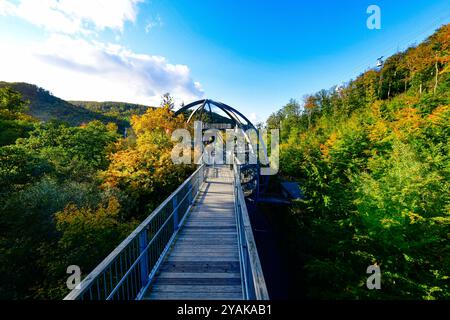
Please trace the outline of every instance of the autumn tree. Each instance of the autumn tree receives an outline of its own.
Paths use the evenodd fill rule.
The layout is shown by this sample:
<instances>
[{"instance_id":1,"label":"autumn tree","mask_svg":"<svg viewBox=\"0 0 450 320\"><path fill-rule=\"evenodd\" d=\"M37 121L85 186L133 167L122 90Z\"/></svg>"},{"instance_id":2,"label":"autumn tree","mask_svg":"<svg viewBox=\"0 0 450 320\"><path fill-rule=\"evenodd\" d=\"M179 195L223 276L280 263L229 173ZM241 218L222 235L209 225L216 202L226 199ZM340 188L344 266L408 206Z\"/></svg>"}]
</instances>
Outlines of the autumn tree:
<instances>
[{"instance_id":1,"label":"autumn tree","mask_svg":"<svg viewBox=\"0 0 450 320\"><path fill-rule=\"evenodd\" d=\"M448 66L448 62L450 62L450 24L447 24L435 33L430 39L431 45L434 52L435 61L434 65L435 71L434 69L435 82L433 91L435 95L438 85L438 81L439 75L441 71L439 70L444 66ZM447 70L442 70L448 73L448 67Z\"/></svg>"},{"instance_id":2,"label":"autumn tree","mask_svg":"<svg viewBox=\"0 0 450 320\"><path fill-rule=\"evenodd\" d=\"M168 103L164 107L149 109L143 116L133 116L131 122L135 137L132 142L126 140L119 142L118 151L110 155L111 163L103 175L103 187L112 190L121 190L126 195L130 210L128 214L135 217L142 218L146 216L150 210L160 203L162 198L179 185L186 177L186 173L190 171L193 167L173 164L171 157L171 152L174 144L171 140L171 133L177 129L185 128L185 122L183 116L175 117Z\"/></svg>"},{"instance_id":3,"label":"autumn tree","mask_svg":"<svg viewBox=\"0 0 450 320\"><path fill-rule=\"evenodd\" d=\"M316 98L312 95L308 95L303 98L304 104L303 106L308 119L308 126L312 125L311 124L311 119L313 115L314 112L317 111Z\"/></svg>"}]
</instances>

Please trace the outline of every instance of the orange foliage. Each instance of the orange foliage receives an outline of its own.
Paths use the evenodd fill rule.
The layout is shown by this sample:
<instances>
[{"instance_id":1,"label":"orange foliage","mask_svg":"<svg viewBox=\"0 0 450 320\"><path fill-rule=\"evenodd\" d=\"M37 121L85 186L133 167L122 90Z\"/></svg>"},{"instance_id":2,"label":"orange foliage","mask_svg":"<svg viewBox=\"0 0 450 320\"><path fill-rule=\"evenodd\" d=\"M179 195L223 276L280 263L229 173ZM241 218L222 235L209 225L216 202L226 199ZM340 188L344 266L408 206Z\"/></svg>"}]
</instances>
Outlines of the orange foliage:
<instances>
[{"instance_id":1,"label":"orange foliage","mask_svg":"<svg viewBox=\"0 0 450 320\"><path fill-rule=\"evenodd\" d=\"M436 42L437 42L437 48L441 53L441 54L438 58L439 62L440 62L444 64L450 62L450 24L446 24L448 25L443 26L436 34L434 37Z\"/></svg>"},{"instance_id":2,"label":"orange foliage","mask_svg":"<svg viewBox=\"0 0 450 320\"><path fill-rule=\"evenodd\" d=\"M333 132L330 136L325 143L320 145L320 149L324 157L328 159L329 155L330 150L338 139L339 137L337 133L338 132Z\"/></svg>"},{"instance_id":3,"label":"orange foliage","mask_svg":"<svg viewBox=\"0 0 450 320\"><path fill-rule=\"evenodd\" d=\"M447 124L450 122L450 105L447 105L438 107L428 116L428 120L434 125L439 126Z\"/></svg>"},{"instance_id":4,"label":"orange foliage","mask_svg":"<svg viewBox=\"0 0 450 320\"><path fill-rule=\"evenodd\" d=\"M412 135L418 132L420 127L424 124L424 121L417 109L408 107L398 110L395 114L397 120L392 123L394 132L400 139L403 135L403 131L409 135Z\"/></svg>"},{"instance_id":5,"label":"orange foliage","mask_svg":"<svg viewBox=\"0 0 450 320\"><path fill-rule=\"evenodd\" d=\"M388 134L389 132L389 128L388 124L384 121L383 120L379 120L379 121L372 125L368 134L370 141L374 142L383 140Z\"/></svg>"},{"instance_id":6,"label":"orange foliage","mask_svg":"<svg viewBox=\"0 0 450 320\"><path fill-rule=\"evenodd\" d=\"M175 130L175 129L184 128L185 124L183 114L175 118L172 111L167 107L161 107L152 109L150 107L145 114L141 116L134 115L131 120L132 127L137 136L149 131L162 131L167 134L169 134Z\"/></svg>"},{"instance_id":7,"label":"orange foliage","mask_svg":"<svg viewBox=\"0 0 450 320\"><path fill-rule=\"evenodd\" d=\"M119 143L118 152L111 154L111 162L109 168L102 175L104 188L120 188L124 187L130 191L138 193L145 192L150 192L156 188L170 184L185 174L185 168L172 162L171 153L173 146L171 139L171 133L176 129L186 128L185 122L183 116L174 117L172 111L167 107L159 107L161 108L149 109L143 116L133 116L132 121L132 128L136 136L123 141Z\"/></svg>"}]
</instances>

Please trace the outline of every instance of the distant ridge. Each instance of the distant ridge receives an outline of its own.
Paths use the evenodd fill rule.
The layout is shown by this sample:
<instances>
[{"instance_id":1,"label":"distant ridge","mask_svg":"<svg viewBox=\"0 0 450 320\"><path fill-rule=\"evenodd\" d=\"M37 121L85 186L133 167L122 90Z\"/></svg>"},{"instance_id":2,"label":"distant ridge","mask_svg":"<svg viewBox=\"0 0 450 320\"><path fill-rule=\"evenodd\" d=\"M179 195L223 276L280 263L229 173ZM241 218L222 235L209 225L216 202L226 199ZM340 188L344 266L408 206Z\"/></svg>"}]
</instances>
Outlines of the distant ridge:
<instances>
[{"instance_id":1,"label":"distant ridge","mask_svg":"<svg viewBox=\"0 0 450 320\"><path fill-rule=\"evenodd\" d=\"M128 119L133 114L143 114L148 107L142 105L120 102L114 102L66 101L54 96L47 90L32 84L20 82L12 83L0 81L0 88L8 86L14 90L22 94L24 100L29 101L29 108L24 112L42 121L48 121L54 119L65 122L73 126L77 126L94 120L98 120L104 123L112 122L117 124L120 130L130 126Z\"/></svg>"},{"instance_id":2,"label":"distant ridge","mask_svg":"<svg viewBox=\"0 0 450 320\"><path fill-rule=\"evenodd\" d=\"M129 118L133 115L139 115L144 114L149 107L144 105L122 102L107 101L103 102L89 101L67 101L70 103L78 107L84 108L94 112L115 117L124 118Z\"/></svg>"}]
</instances>

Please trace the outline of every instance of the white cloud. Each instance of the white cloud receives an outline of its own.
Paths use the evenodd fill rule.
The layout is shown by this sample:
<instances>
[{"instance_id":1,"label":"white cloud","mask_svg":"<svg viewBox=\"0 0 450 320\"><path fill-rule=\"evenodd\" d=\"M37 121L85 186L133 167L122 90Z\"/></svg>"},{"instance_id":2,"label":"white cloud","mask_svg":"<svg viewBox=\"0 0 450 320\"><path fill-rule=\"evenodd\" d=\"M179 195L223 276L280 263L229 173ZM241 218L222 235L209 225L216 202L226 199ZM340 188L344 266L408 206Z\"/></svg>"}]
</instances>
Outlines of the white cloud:
<instances>
[{"instance_id":1,"label":"white cloud","mask_svg":"<svg viewBox=\"0 0 450 320\"><path fill-rule=\"evenodd\" d=\"M160 100L163 93L170 92L174 97L176 102L189 101L200 97L204 94L200 84L192 80L188 66L169 63L164 57L136 53L123 46L99 41L99 31L106 29L117 31L123 31L126 21L135 22L138 14L138 4L145 0L0 0L0 15L6 15L23 19L42 29L49 31L49 36L45 41L37 43L16 44L0 39L0 59L1 81L22 81L36 84L51 91L56 95L64 99L109 101L113 100L156 105ZM159 15L152 27L162 23ZM116 34L115 38L117 42L121 40L121 34Z\"/></svg>"},{"instance_id":2,"label":"white cloud","mask_svg":"<svg viewBox=\"0 0 450 320\"><path fill-rule=\"evenodd\" d=\"M87 34L92 32L92 30L99 30L110 29L119 31L123 31L125 22L129 21L135 22L138 10L137 5L144 0L38 0L20 0L16 1L8 0L0 0L0 14L14 16L21 18L39 27L43 27L49 31L68 34Z\"/></svg>"},{"instance_id":3,"label":"white cloud","mask_svg":"<svg viewBox=\"0 0 450 320\"><path fill-rule=\"evenodd\" d=\"M160 101L162 93L170 92L174 97L176 102L189 101L201 97L203 93L200 83L192 81L188 66L170 63L163 57L136 53L121 45L98 41L99 31L106 29L117 31L123 31L126 21L135 22L138 12L138 5L142 0L0 0L0 16L7 15L26 20L37 27L50 31L47 40L38 43L14 44L10 41L0 41L0 80L9 81L21 81L36 84L51 91L56 95L64 99L108 101L114 100L155 105ZM159 16L147 27L151 28L162 23ZM118 43L121 39L121 34L116 34L115 38Z\"/></svg>"},{"instance_id":4,"label":"white cloud","mask_svg":"<svg viewBox=\"0 0 450 320\"><path fill-rule=\"evenodd\" d=\"M13 15L14 13L15 8L14 4L11 3L5 0L6 1L0 1L0 15Z\"/></svg>"},{"instance_id":5,"label":"white cloud","mask_svg":"<svg viewBox=\"0 0 450 320\"><path fill-rule=\"evenodd\" d=\"M148 22L147 23L145 28L145 32L148 33L154 28L157 27L161 27L163 24L160 16L158 15L156 18Z\"/></svg>"},{"instance_id":6,"label":"white cloud","mask_svg":"<svg viewBox=\"0 0 450 320\"><path fill-rule=\"evenodd\" d=\"M0 67L3 81L24 81L36 84L50 90L56 95L66 99L76 99L106 101L123 101L155 105L159 102L162 94L169 92L174 96L177 102L193 100L202 96L203 92L199 83L192 80L188 66L169 63L164 57L135 53L120 45L87 40L64 35L53 35L46 42L29 45L9 45L2 43L0 50Z\"/></svg>"}]
</instances>

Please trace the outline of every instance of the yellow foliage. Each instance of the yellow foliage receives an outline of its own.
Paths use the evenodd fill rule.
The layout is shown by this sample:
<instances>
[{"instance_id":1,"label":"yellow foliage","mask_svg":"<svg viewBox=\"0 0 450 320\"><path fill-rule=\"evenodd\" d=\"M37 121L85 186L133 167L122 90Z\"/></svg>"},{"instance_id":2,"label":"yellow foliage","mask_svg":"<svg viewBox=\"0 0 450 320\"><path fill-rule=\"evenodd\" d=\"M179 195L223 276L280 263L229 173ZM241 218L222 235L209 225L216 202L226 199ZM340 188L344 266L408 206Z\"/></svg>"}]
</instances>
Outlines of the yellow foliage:
<instances>
[{"instance_id":1,"label":"yellow foliage","mask_svg":"<svg viewBox=\"0 0 450 320\"><path fill-rule=\"evenodd\" d=\"M413 212L408 212L408 216L410 220L410 223L413 224L414 224L421 221L425 221L425 219L420 215Z\"/></svg>"},{"instance_id":2,"label":"yellow foliage","mask_svg":"<svg viewBox=\"0 0 450 320\"><path fill-rule=\"evenodd\" d=\"M382 101L378 100L373 103L372 103L370 107L370 111L373 116L378 119L381 118L381 102Z\"/></svg>"},{"instance_id":3,"label":"yellow foliage","mask_svg":"<svg viewBox=\"0 0 450 320\"><path fill-rule=\"evenodd\" d=\"M329 154L330 150L338 139L339 137L337 132L335 131L333 132L332 132L330 136L325 143L320 145L320 149L322 153L325 158L329 157Z\"/></svg>"},{"instance_id":4,"label":"yellow foliage","mask_svg":"<svg viewBox=\"0 0 450 320\"><path fill-rule=\"evenodd\" d=\"M117 124L112 122L109 122L106 126L107 130L113 132L117 132L118 128Z\"/></svg>"},{"instance_id":5,"label":"yellow foliage","mask_svg":"<svg viewBox=\"0 0 450 320\"><path fill-rule=\"evenodd\" d=\"M105 206L100 205L97 209L85 208L78 208L75 204L71 204L67 205L63 211L56 214L56 222L59 227L66 225L75 225L78 223L89 223L94 225L102 222L106 219L115 219L118 217L120 210L120 204L116 197L112 197L108 200L108 204Z\"/></svg>"},{"instance_id":6,"label":"yellow foliage","mask_svg":"<svg viewBox=\"0 0 450 320\"><path fill-rule=\"evenodd\" d=\"M412 135L419 132L420 127L424 125L424 120L419 113L419 111L415 108L406 107L399 110L394 114L397 120L392 123L394 133L395 133L398 138L402 138L404 132L408 135Z\"/></svg>"},{"instance_id":7,"label":"yellow foliage","mask_svg":"<svg viewBox=\"0 0 450 320\"><path fill-rule=\"evenodd\" d=\"M168 134L173 132L175 129L184 128L185 124L184 117L181 115L175 118L172 111L167 107L162 107L158 108L149 108L145 114L141 116L133 115L131 121L132 127L136 135L140 135L146 132L153 131L162 131Z\"/></svg>"},{"instance_id":8,"label":"yellow foliage","mask_svg":"<svg viewBox=\"0 0 450 320\"><path fill-rule=\"evenodd\" d=\"M446 106L441 106L436 108L428 117L428 119L433 125L438 126L443 125L447 123L448 125L450 118L450 105L444 105Z\"/></svg>"},{"instance_id":9,"label":"yellow foliage","mask_svg":"<svg viewBox=\"0 0 450 320\"><path fill-rule=\"evenodd\" d=\"M405 95L401 97L406 106L413 106L420 102L420 97L416 96L411 96Z\"/></svg>"},{"instance_id":10,"label":"yellow foliage","mask_svg":"<svg viewBox=\"0 0 450 320\"><path fill-rule=\"evenodd\" d=\"M177 177L185 174L186 168L180 165L175 165L172 161L171 154L174 144L171 140L171 134L174 130L186 127L183 116L174 117L173 112L167 107L159 107L161 108L149 109L143 116L133 116L131 121L133 130L136 136L132 145L128 145L122 142L122 148L111 155L111 162L109 168L101 175L103 179L103 188L128 188L128 191L138 194L151 191L155 188L168 185L177 181Z\"/></svg>"},{"instance_id":11,"label":"yellow foliage","mask_svg":"<svg viewBox=\"0 0 450 320\"><path fill-rule=\"evenodd\" d=\"M379 120L379 121L372 125L368 134L370 141L375 142L383 140L388 134L389 132L389 128L388 124L384 121L383 120Z\"/></svg>"},{"instance_id":12,"label":"yellow foliage","mask_svg":"<svg viewBox=\"0 0 450 320\"><path fill-rule=\"evenodd\" d=\"M383 228L387 228L387 229L395 226L399 226L401 224L398 221L392 218L389 218L385 217L380 220L381 225Z\"/></svg>"}]
</instances>

